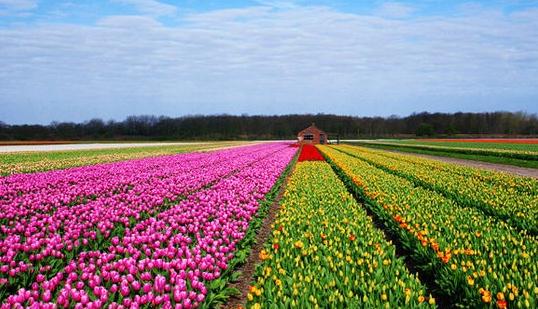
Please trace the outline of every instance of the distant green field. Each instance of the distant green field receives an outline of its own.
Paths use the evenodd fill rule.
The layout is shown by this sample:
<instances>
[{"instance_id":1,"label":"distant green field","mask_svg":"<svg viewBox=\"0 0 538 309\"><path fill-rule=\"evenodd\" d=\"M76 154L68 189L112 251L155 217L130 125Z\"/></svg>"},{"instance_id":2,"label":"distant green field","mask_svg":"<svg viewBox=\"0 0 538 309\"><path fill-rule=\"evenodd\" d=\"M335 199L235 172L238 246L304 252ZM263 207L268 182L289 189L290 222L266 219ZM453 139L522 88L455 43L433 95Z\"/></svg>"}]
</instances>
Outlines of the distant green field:
<instances>
[{"instance_id":1,"label":"distant green field","mask_svg":"<svg viewBox=\"0 0 538 309\"><path fill-rule=\"evenodd\" d=\"M113 162L132 159L181 153L193 151L208 150L214 148L226 147L240 144L240 142L214 142L202 144L136 147L108 149L77 150L61 151L26 152L14 153L6 153L0 154L0 175L4 176L17 173L27 173L52 170L100 163Z\"/></svg>"}]
</instances>

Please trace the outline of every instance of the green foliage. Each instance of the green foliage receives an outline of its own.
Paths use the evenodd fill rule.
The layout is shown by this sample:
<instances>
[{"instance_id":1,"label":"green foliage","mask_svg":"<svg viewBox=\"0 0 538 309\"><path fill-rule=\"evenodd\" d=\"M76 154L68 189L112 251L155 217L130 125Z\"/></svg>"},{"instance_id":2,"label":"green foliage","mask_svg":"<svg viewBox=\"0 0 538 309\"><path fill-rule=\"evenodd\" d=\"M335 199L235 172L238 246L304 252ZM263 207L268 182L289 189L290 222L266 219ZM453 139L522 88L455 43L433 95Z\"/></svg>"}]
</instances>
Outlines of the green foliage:
<instances>
[{"instance_id":1,"label":"green foliage","mask_svg":"<svg viewBox=\"0 0 538 309\"><path fill-rule=\"evenodd\" d=\"M419 136L432 136L435 134L434 129L432 125L427 123L421 123L418 127L416 131L416 135Z\"/></svg>"}]
</instances>

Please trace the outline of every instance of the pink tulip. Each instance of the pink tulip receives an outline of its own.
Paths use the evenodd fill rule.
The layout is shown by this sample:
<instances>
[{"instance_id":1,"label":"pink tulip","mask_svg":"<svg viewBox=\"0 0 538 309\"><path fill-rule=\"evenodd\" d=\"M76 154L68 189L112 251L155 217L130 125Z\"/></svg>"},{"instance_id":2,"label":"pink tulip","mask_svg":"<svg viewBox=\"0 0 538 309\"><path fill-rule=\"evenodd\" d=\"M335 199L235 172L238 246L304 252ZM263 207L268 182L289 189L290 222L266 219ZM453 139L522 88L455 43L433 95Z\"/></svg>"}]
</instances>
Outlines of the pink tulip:
<instances>
[{"instance_id":1,"label":"pink tulip","mask_svg":"<svg viewBox=\"0 0 538 309\"><path fill-rule=\"evenodd\" d=\"M130 294L130 292L129 287L125 285L121 285L120 290L120 294L125 297L126 296Z\"/></svg>"},{"instance_id":2,"label":"pink tulip","mask_svg":"<svg viewBox=\"0 0 538 309\"><path fill-rule=\"evenodd\" d=\"M52 298L51 291L47 290L43 292L42 299L45 302L50 302Z\"/></svg>"},{"instance_id":3,"label":"pink tulip","mask_svg":"<svg viewBox=\"0 0 538 309\"><path fill-rule=\"evenodd\" d=\"M29 250L40 250L32 264L3 264L0 256L0 267L8 266L8 271L13 269L29 271L44 258L60 258L70 244L81 246L82 252L67 264L61 275L50 280L44 280L39 284L61 294L67 290L74 301L85 302L87 295L82 289L88 286L101 304L107 303L109 295L118 292L122 295L134 294L130 305L134 307L146 304L169 306L170 297L187 307L198 306L205 298L207 291L203 281L219 278L221 269L226 269L237 244L243 237L251 219L257 211L258 201L269 191L295 151L282 144L274 144L248 147L198 156L185 163L176 159L189 156L182 155L156 159L139 160L140 164L150 164L151 168L140 167L139 173L134 173L135 167L123 176L128 182L130 187L124 191L106 194L84 204L78 204L68 208L59 203L51 218L31 226L32 230L48 229L52 245L43 247L47 242L42 238L28 239ZM94 251L84 251L86 245L91 245L95 238L95 229L99 230L102 237L110 240L110 246ZM190 192L195 192L169 209L156 213L150 212L163 203L164 198L170 199ZM139 219L120 236L113 234L114 226L129 225L129 218L140 218L140 213L151 213L150 219ZM55 234L59 227L54 216L62 216L65 235ZM211 188L202 189L204 185L215 182ZM86 307L95 306L95 302L86 302ZM27 225L29 221L20 222L21 226ZM161 273L154 277L151 273ZM229 172L238 170L234 175Z\"/></svg>"},{"instance_id":4,"label":"pink tulip","mask_svg":"<svg viewBox=\"0 0 538 309\"><path fill-rule=\"evenodd\" d=\"M150 292L152 289L152 288L151 284L147 283L145 284L144 284L143 288L143 292L146 294Z\"/></svg>"},{"instance_id":5,"label":"pink tulip","mask_svg":"<svg viewBox=\"0 0 538 309\"><path fill-rule=\"evenodd\" d=\"M160 293L163 293L164 291L164 287L166 283L166 279L165 277L161 275L157 275L155 279L154 288L154 290Z\"/></svg>"}]
</instances>

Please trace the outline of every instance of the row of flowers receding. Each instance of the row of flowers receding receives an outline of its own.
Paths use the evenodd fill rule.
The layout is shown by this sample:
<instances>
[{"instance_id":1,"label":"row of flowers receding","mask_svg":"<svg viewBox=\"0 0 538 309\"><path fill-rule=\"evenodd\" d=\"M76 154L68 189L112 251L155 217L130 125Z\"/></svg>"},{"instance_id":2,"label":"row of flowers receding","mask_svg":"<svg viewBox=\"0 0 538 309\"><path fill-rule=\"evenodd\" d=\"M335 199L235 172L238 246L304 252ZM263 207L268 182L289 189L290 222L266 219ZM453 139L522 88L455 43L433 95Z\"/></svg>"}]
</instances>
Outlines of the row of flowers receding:
<instances>
[{"instance_id":1,"label":"row of flowers receding","mask_svg":"<svg viewBox=\"0 0 538 309\"><path fill-rule=\"evenodd\" d=\"M324 161L323 157L315 146L309 144L305 144L301 146L300 156L299 154L298 162L309 161Z\"/></svg>"},{"instance_id":2,"label":"row of flowers receding","mask_svg":"<svg viewBox=\"0 0 538 309\"><path fill-rule=\"evenodd\" d=\"M439 151L466 154L490 156L511 158L523 160L531 160L535 161L538 160L538 152L531 150L503 149L468 147L458 147L443 145L412 144L399 142L385 141L368 141L361 143L374 145L395 146L405 148L424 150L435 150Z\"/></svg>"},{"instance_id":3,"label":"row of flowers receding","mask_svg":"<svg viewBox=\"0 0 538 309\"><path fill-rule=\"evenodd\" d=\"M135 187L158 181L162 182L193 169L220 162L243 155L245 150L239 152L232 150L218 152L214 154L204 153L192 153L173 156L165 156L105 164L101 164L70 169L30 174L19 174L0 178L0 221L3 233L7 234L19 221L32 219L36 215L47 216L61 209L88 202L111 197L116 194L127 193Z\"/></svg>"},{"instance_id":4,"label":"row of flowers receding","mask_svg":"<svg viewBox=\"0 0 538 309\"><path fill-rule=\"evenodd\" d=\"M387 158L400 160L402 162L410 163L415 165L422 166L434 171L449 172L453 175L476 178L493 186L500 186L508 190L530 194L534 195L538 194L538 182L528 177L515 176L507 173L502 173L495 171L484 169L478 169L459 164L452 163L421 157L415 155L374 149L375 148L366 148L370 152ZM341 145L341 149L358 149L365 150L365 147L352 147L349 145Z\"/></svg>"},{"instance_id":5,"label":"row of flowers receding","mask_svg":"<svg viewBox=\"0 0 538 309\"><path fill-rule=\"evenodd\" d=\"M392 173L410 180L416 184L433 190L466 206L480 209L487 213L505 221L516 227L533 235L538 235L538 182L533 179L490 172L487 178L481 175L485 174L473 168L457 167L453 164L444 164L437 161L422 159L408 155L390 153L361 147L341 146L337 149L340 149L352 155L356 155L374 165Z\"/></svg>"},{"instance_id":6,"label":"row of flowers receding","mask_svg":"<svg viewBox=\"0 0 538 309\"><path fill-rule=\"evenodd\" d=\"M322 151L355 191L363 197L371 209L399 239L402 244L411 252L411 257L423 271L431 273L439 287L441 293L449 297L454 304L460 304L468 307L495 306L502 308L513 306L532 308L537 307L538 291L538 244L535 238L519 231L502 221L486 215L477 209L465 207L433 191L415 185L410 181L382 170L360 159L350 156L332 148L321 146Z\"/></svg>"},{"instance_id":7,"label":"row of flowers receding","mask_svg":"<svg viewBox=\"0 0 538 309\"><path fill-rule=\"evenodd\" d=\"M0 241L0 250L3 254L0 258L0 296L26 286L40 274L46 275L54 274L81 251L101 249L112 236L121 236L125 230L139 220L158 213L176 201L247 164L251 163L274 151L270 149L260 151L259 146L207 154L189 154L151 159L139 160L101 167L91 167L31 175L27 175L22 179L33 180L37 184L35 189L26 191L20 190L16 196L4 200L5 211L19 209L14 218L6 219L1 228L3 237ZM57 198L80 200L80 196L87 196L92 194L101 193L93 199L82 203L57 203ZM107 168L114 171L110 173L108 178L99 178ZM43 182L43 178L50 180L49 185L38 186ZM85 183L78 191L76 185ZM9 177L19 181L21 177ZM92 189L92 183L98 189ZM117 190L123 186L126 190ZM46 188L50 188L48 196Z\"/></svg>"},{"instance_id":8,"label":"row of flowers receding","mask_svg":"<svg viewBox=\"0 0 538 309\"><path fill-rule=\"evenodd\" d=\"M167 210L146 219L140 218L118 235L110 235L98 250L84 251L73 257L66 266L49 276L39 275L23 289L8 297L4 305L11 306L18 303L27 305L38 304L44 305L55 303L61 307L79 305L98 307L106 304L131 306L150 305L168 306L179 303L188 307L197 305L204 300L207 292L206 283L215 279L227 268L227 262L232 258L236 243L243 237L249 222L257 208L258 202L271 187L293 155L295 151L282 143L252 147L258 154L240 155L237 160L242 161L243 165L233 166L234 159L204 169L171 183L173 188L182 187L190 179L207 183L208 178L203 174L219 174L222 169L240 170L236 173L217 181L212 187L198 191Z\"/></svg>"},{"instance_id":9,"label":"row of flowers receding","mask_svg":"<svg viewBox=\"0 0 538 309\"><path fill-rule=\"evenodd\" d=\"M12 175L14 174L39 172L70 168L110 162L113 162L143 158L166 155L171 155L185 152L198 151L202 151L214 148L236 145L238 143L226 143L221 142L215 143L184 145L172 145L141 147L122 148L114 149L102 149L62 151L13 153L3 154L0 158L0 176Z\"/></svg>"},{"instance_id":10,"label":"row of flowers receding","mask_svg":"<svg viewBox=\"0 0 538 309\"><path fill-rule=\"evenodd\" d=\"M280 209L276 220L272 226L272 236L259 256L262 261L257 270L256 280L248 295L248 306L255 308L270 306L274 304L283 307L322 307L385 307L404 306L409 307L434 305L436 300L425 293L425 288L414 275L410 274L401 260L395 256L395 248L383 238L383 233L376 229L367 214L349 193L328 164L324 162L299 162L289 181L283 197L280 202Z\"/></svg>"}]
</instances>

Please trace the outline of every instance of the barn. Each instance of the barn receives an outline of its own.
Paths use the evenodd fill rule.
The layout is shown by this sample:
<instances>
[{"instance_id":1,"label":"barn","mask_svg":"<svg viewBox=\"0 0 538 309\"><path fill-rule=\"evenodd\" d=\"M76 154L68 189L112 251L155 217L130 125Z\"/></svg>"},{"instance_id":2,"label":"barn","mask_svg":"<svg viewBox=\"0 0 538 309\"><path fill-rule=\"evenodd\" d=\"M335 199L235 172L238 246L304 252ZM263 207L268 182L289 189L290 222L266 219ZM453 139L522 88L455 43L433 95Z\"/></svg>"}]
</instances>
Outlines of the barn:
<instances>
[{"instance_id":1,"label":"barn","mask_svg":"<svg viewBox=\"0 0 538 309\"><path fill-rule=\"evenodd\" d=\"M299 132L297 136L298 142L301 144L327 144L327 140L328 138L327 134L323 131L316 127L314 123L312 123L312 125L305 129Z\"/></svg>"}]
</instances>

